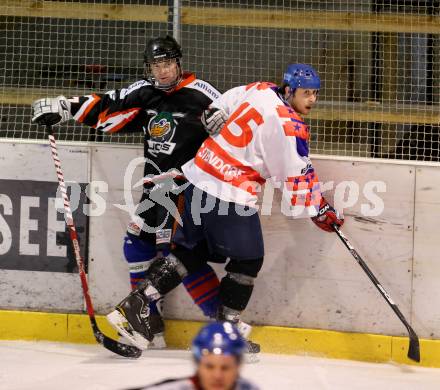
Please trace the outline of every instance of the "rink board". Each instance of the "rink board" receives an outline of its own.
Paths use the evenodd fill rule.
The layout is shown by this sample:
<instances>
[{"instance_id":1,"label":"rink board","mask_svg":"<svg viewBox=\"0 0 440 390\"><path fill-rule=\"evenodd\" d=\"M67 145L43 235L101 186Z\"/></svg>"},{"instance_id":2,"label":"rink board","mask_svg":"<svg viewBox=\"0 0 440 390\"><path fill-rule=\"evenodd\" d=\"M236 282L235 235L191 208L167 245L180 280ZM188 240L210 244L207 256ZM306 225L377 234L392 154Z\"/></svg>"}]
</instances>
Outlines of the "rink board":
<instances>
[{"instance_id":1,"label":"rink board","mask_svg":"<svg viewBox=\"0 0 440 390\"><path fill-rule=\"evenodd\" d=\"M252 340L260 343L263 353L293 354L298 355L352 360L372 362L392 362L430 367L440 367L440 340L420 340L421 348L421 363L415 363L407 358L408 338L391 336L331 331L327 330L293 328L269 326L254 326L251 336ZM80 314L68 314L33 312L0 311L0 340L40 340L57 341L73 343L95 343L88 316ZM191 321L166 320L166 340L169 348L190 349L191 341L203 323ZM117 334L110 326L103 316L97 316L97 322L100 329L108 336L117 339Z\"/></svg>"},{"instance_id":2,"label":"rink board","mask_svg":"<svg viewBox=\"0 0 440 390\"><path fill-rule=\"evenodd\" d=\"M343 208L347 221L343 230L420 336L426 339L440 339L440 306L432 304L439 299L440 266L437 257L440 248L436 217L440 211L440 167L416 162L395 163L383 160L356 159L352 161L335 157L315 156L312 161L326 189L325 196ZM291 220L281 213L279 192L275 191L273 203L268 189L264 194L264 204L261 210L266 252L265 263L256 283L254 294L243 319L258 325L318 329L381 335L406 336L406 330L336 236L321 231L309 220ZM58 145L66 181L92 182L87 195L91 204L88 218L88 250L90 291L97 313L104 313L129 292L127 267L122 254L122 241L129 218L130 208L138 202L142 189L133 186L142 176L142 162L137 159L143 155L143 147L112 145L82 145L65 143ZM2 269L1 262L7 258L0 240L0 307L4 309L46 311L66 313L84 311L78 274ZM25 180L57 182L49 149L45 144L30 143L0 142L0 180ZM166 316L171 319L198 321L204 318L180 286L167 297ZM38 234L50 237L51 232L40 232L32 223L34 207L27 218L8 214L0 196L0 231L5 231L4 222L18 224L25 220L28 224L27 245L39 240ZM223 266L215 265L221 276ZM384 211L377 212L381 203Z\"/></svg>"}]
</instances>

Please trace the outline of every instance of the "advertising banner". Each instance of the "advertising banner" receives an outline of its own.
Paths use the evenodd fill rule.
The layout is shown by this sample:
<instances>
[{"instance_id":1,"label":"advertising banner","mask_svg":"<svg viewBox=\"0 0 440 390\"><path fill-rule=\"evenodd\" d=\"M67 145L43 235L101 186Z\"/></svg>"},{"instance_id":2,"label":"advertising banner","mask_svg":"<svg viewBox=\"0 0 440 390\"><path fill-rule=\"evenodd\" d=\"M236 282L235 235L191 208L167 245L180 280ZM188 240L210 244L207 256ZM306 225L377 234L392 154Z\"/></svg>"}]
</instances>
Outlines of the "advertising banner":
<instances>
[{"instance_id":1,"label":"advertising banner","mask_svg":"<svg viewBox=\"0 0 440 390\"><path fill-rule=\"evenodd\" d=\"M48 142L39 143L27 142L0 142L0 306L4 308L45 311L82 311L84 306L81 286L66 224L64 218L62 194L57 195L58 187L57 177ZM70 199L70 203L79 238L81 254L88 265L88 222L85 186L90 181L90 151L88 147L73 145L64 145L60 143L57 148Z\"/></svg>"},{"instance_id":2,"label":"advertising banner","mask_svg":"<svg viewBox=\"0 0 440 390\"><path fill-rule=\"evenodd\" d=\"M64 217L62 201L56 199L58 183L54 182L25 180L8 180L0 179L0 269L55 272L77 272L76 263ZM88 223L86 215L81 211L85 202L84 190L80 193L77 210L74 214L74 218L82 254L85 262L87 259L87 227ZM79 188L76 184L74 188Z\"/></svg>"}]
</instances>

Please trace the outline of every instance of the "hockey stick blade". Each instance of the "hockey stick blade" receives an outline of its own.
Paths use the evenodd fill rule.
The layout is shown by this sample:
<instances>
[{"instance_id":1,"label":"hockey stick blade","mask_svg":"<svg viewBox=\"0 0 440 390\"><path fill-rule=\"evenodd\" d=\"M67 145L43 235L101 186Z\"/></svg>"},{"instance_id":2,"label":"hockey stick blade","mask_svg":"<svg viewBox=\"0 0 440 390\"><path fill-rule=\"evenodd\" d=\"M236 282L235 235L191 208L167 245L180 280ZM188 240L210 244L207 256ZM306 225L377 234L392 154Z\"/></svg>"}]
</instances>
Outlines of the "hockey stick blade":
<instances>
[{"instance_id":1,"label":"hockey stick blade","mask_svg":"<svg viewBox=\"0 0 440 390\"><path fill-rule=\"evenodd\" d=\"M95 334L95 337L98 341L102 336L102 345L107 349L119 355L124 357L138 359L142 354L142 350L134 346L131 346L127 344L121 343L107 336L100 332L99 331L99 335Z\"/></svg>"},{"instance_id":2,"label":"hockey stick blade","mask_svg":"<svg viewBox=\"0 0 440 390\"><path fill-rule=\"evenodd\" d=\"M67 192L60 160L58 154L56 142L51 125L46 125L46 129L49 135L49 140L53 159L58 180L59 187L64 201L65 221L68 228L81 282L82 289L87 311L93 332L96 341L107 349L121 356L131 358L137 358L141 356L142 352L139 348L116 341L103 334L98 327L95 316L92 301L90 296L86 274L84 268L84 262L81 255L77 233L72 214L69 197Z\"/></svg>"},{"instance_id":3,"label":"hockey stick blade","mask_svg":"<svg viewBox=\"0 0 440 390\"><path fill-rule=\"evenodd\" d=\"M418 336L409 324L402 313L389 295L369 268L365 262L351 244L346 236L342 232L336 224L332 224L333 229L346 247L364 271L394 312L405 326L409 334L409 339L408 358L417 362L420 362L420 346Z\"/></svg>"},{"instance_id":4,"label":"hockey stick blade","mask_svg":"<svg viewBox=\"0 0 440 390\"><path fill-rule=\"evenodd\" d=\"M407 330L409 331L409 334L410 340L407 357L412 360L420 363L420 349L419 338L411 328Z\"/></svg>"},{"instance_id":5,"label":"hockey stick blade","mask_svg":"<svg viewBox=\"0 0 440 390\"><path fill-rule=\"evenodd\" d=\"M103 345L107 349L121 356L129 358L139 358L142 354L142 350L136 347L127 344L121 343L107 336L100 331L95 321L91 321L94 335L98 343Z\"/></svg>"}]
</instances>

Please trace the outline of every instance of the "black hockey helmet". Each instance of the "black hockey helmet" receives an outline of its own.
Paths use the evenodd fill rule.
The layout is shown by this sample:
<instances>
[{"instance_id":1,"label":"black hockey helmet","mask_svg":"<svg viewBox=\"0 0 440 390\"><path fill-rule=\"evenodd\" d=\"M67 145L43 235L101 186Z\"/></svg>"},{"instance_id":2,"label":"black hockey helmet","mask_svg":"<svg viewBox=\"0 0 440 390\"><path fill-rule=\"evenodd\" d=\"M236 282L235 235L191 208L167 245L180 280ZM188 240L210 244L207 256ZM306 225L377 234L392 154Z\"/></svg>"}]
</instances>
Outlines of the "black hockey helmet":
<instances>
[{"instance_id":1,"label":"black hockey helmet","mask_svg":"<svg viewBox=\"0 0 440 390\"><path fill-rule=\"evenodd\" d=\"M181 47L173 37L168 35L165 37L159 37L151 39L148 42L146 48L144 52L144 63L150 63L166 59L171 59L176 58L181 59L182 55Z\"/></svg>"},{"instance_id":2,"label":"black hockey helmet","mask_svg":"<svg viewBox=\"0 0 440 390\"><path fill-rule=\"evenodd\" d=\"M168 35L165 37L159 37L151 39L148 42L144 54L145 72L145 76L157 89L167 90L171 89L180 82L182 74L180 60L182 57L182 51L180 46L174 38ZM175 82L175 83L164 85L159 84L154 78L151 72L151 63L169 60L173 60L174 58L179 68L179 74Z\"/></svg>"}]
</instances>

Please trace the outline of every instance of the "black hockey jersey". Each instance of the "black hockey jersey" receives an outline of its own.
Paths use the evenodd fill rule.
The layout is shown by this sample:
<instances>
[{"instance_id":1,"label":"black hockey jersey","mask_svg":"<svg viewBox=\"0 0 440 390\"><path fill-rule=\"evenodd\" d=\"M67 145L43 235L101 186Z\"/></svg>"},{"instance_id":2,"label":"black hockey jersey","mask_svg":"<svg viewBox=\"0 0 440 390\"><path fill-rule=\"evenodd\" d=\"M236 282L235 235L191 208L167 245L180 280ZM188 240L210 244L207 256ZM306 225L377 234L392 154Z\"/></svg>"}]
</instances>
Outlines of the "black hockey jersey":
<instances>
[{"instance_id":1,"label":"black hockey jersey","mask_svg":"<svg viewBox=\"0 0 440 390\"><path fill-rule=\"evenodd\" d=\"M146 80L137 81L128 87L120 90L110 91L104 94L94 94L69 99L73 118L78 122L85 124L103 132L112 133L120 131L128 132L141 131L145 134L145 156L148 160L145 165L145 175L158 175L174 169L181 171L181 166L193 157L201 144L208 136L200 120L201 114L210 104L214 100L220 97L220 92L207 82L196 78L194 74L184 74L183 79L173 91L169 93L156 89Z\"/></svg>"}]
</instances>

